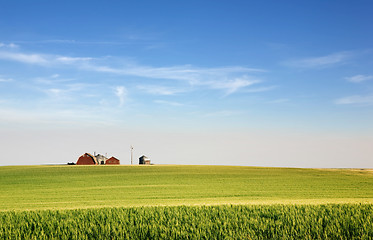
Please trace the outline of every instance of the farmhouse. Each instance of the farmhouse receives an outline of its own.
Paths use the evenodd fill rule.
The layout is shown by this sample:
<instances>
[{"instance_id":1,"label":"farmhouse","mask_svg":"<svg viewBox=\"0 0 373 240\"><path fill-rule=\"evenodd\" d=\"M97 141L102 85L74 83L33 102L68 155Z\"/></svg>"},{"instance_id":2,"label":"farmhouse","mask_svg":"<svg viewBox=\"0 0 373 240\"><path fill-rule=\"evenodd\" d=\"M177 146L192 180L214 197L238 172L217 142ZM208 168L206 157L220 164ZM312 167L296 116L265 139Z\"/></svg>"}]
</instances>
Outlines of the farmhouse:
<instances>
[{"instance_id":1,"label":"farmhouse","mask_svg":"<svg viewBox=\"0 0 373 240\"><path fill-rule=\"evenodd\" d=\"M105 165L118 165L120 164L120 160L112 156L113 157L111 157L105 161Z\"/></svg>"},{"instance_id":2,"label":"farmhouse","mask_svg":"<svg viewBox=\"0 0 373 240\"><path fill-rule=\"evenodd\" d=\"M105 163L105 162L108 158L100 154L96 154L98 155L95 155L96 161L99 163L97 164L104 165Z\"/></svg>"},{"instance_id":3,"label":"farmhouse","mask_svg":"<svg viewBox=\"0 0 373 240\"><path fill-rule=\"evenodd\" d=\"M151 163L150 164L150 159L144 155L140 157L139 160L139 164L142 165L150 165Z\"/></svg>"}]
</instances>

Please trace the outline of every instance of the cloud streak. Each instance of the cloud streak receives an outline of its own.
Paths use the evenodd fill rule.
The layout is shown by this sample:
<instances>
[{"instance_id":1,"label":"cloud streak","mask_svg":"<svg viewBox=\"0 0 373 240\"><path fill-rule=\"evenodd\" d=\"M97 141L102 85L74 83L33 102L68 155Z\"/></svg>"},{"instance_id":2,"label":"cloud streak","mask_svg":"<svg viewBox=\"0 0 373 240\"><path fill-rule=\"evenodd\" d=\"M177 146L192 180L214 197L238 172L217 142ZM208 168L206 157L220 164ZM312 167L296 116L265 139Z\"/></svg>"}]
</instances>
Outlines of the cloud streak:
<instances>
[{"instance_id":1,"label":"cloud streak","mask_svg":"<svg viewBox=\"0 0 373 240\"><path fill-rule=\"evenodd\" d=\"M358 83L369 80L373 79L373 75L354 75L356 76L346 77L345 79L350 82L357 83Z\"/></svg>"},{"instance_id":2,"label":"cloud streak","mask_svg":"<svg viewBox=\"0 0 373 240\"><path fill-rule=\"evenodd\" d=\"M260 82L262 81L255 79L249 79L251 78L247 76L243 76L243 77L230 80L226 81L222 81L214 82L216 81L211 82L207 82L206 85L210 86L211 88L218 89L222 89L226 90L226 95L229 95L239 90L239 89L247 87Z\"/></svg>"},{"instance_id":3,"label":"cloud streak","mask_svg":"<svg viewBox=\"0 0 373 240\"><path fill-rule=\"evenodd\" d=\"M43 54L27 53L8 51L0 51L0 59L13 61L28 64L32 64L51 67L53 66L57 67L63 65L72 65L77 64L77 66L81 66L89 61L93 60L93 58L83 57L74 57L62 56Z\"/></svg>"},{"instance_id":4,"label":"cloud streak","mask_svg":"<svg viewBox=\"0 0 373 240\"><path fill-rule=\"evenodd\" d=\"M175 95L182 92L186 92L185 91L184 89L178 89L164 86L152 85L140 85L136 87L140 90L153 95Z\"/></svg>"},{"instance_id":5,"label":"cloud streak","mask_svg":"<svg viewBox=\"0 0 373 240\"><path fill-rule=\"evenodd\" d=\"M351 52L343 51L344 52L339 52L323 56L306 58L298 59L284 62L284 64L291 67L304 68L318 68L331 67L336 65L345 63L346 61L352 57L352 53Z\"/></svg>"},{"instance_id":6,"label":"cloud streak","mask_svg":"<svg viewBox=\"0 0 373 240\"><path fill-rule=\"evenodd\" d=\"M134 76L161 79L166 79L181 80L189 82L191 84L198 84L202 77L206 77L211 78L225 76L232 74L259 72L265 72L264 70L251 68L241 67L233 66L235 67L208 68L197 68L190 65L177 66L167 67L157 67L145 66L131 65L125 66L118 68L114 68L106 66L101 66L91 65L86 67L93 71L111 73L122 75L130 75Z\"/></svg>"},{"instance_id":7,"label":"cloud streak","mask_svg":"<svg viewBox=\"0 0 373 240\"><path fill-rule=\"evenodd\" d=\"M3 48L1 47L6 48L18 48L18 45L17 45L13 43L8 44L2 43L0 41L0 48Z\"/></svg>"},{"instance_id":8,"label":"cloud streak","mask_svg":"<svg viewBox=\"0 0 373 240\"><path fill-rule=\"evenodd\" d=\"M81 70L119 75L128 76L132 76L151 79L168 80L180 81L186 83L190 86L195 86L224 91L226 96L246 88L254 84L258 84L262 81L253 75L266 72L266 70L255 68L251 68L239 66L234 66L214 68L199 68L191 65L187 65L164 67L159 67L145 66L133 64L126 64L118 66L121 61L110 57L101 58L81 57L72 57L66 56L16 52L6 51L0 51L0 59L14 61L26 64L33 64L45 67L64 67L68 66L72 68L76 68ZM143 90L151 94L166 95L173 95L181 90L166 87L157 86L152 89L143 85Z\"/></svg>"},{"instance_id":9,"label":"cloud streak","mask_svg":"<svg viewBox=\"0 0 373 240\"><path fill-rule=\"evenodd\" d=\"M48 86L48 88L40 88L39 86L38 90L43 92L49 96L51 98L55 100L63 100L81 98L79 97L83 96L82 92L87 89L91 85L83 83L72 83L74 84L69 84L61 86L59 85L52 86Z\"/></svg>"},{"instance_id":10,"label":"cloud streak","mask_svg":"<svg viewBox=\"0 0 373 240\"><path fill-rule=\"evenodd\" d=\"M1 78L0 76L0 82L12 82L13 80L14 79L8 78Z\"/></svg>"},{"instance_id":11,"label":"cloud streak","mask_svg":"<svg viewBox=\"0 0 373 240\"><path fill-rule=\"evenodd\" d=\"M0 51L0 59L9 60L24 63L31 64L46 65L50 62L48 58L45 56L38 54L28 54L13 52Z\"/></svg>"},{"instance_id":12,"label":"cloud streak","mask_svg":"<svg viewBox=\"0 0 373 240\"><path fill-rule=\"evenodd\" d=\"M360 95L352 95L354 96L350 96L338 99L334 101L336 103L334 104L343 105L373 105L373 95L362 96Z\"/></svg>"},{"instance_id":13,"label":"cloud streak","mask_svg":"<svg viewBox=\"0 0 373 240\"><path fill-rule=\"evenodd\" d=\"M269 86L265 87L251 88L245 90L245 92L250 93L254 93L263 92L270 91L276 88L278 86Z\"/></svg>"},{"instance_id":14,"label":"cloud streak","mask_svg":"<svg viewBox=\"0 0 373 240\"><path fill-rule=\"evenodd\" d=\"M154 103L166 105L177 107L183 106L186 105L178 102L171 101L159 100L155 100Z\"/></svg>"},{"instance_id":15,"label":"cloud streak","mask_svg":"<svg viewBox=\"0 0 373 240\"><path fill-rule=\"evenodd\" d=\"M168 67L133 66L127 66L120 68L114 68L102 66L88 66L94 71L111 73L121 75L125 75L155 79L174 80L185 82L192 86L206 87L210 89L219 89L225 91L227 96L241 89L261 82L262 81L252 76L246 74L251 73L266 72L262 69L258 69L242 67L238 67L206 68L197 68L189 65ZM179 90L160 87L152 89L146 88L144 89L153 94L168 95L174 95Z\"/></svg>"}]
</instances>

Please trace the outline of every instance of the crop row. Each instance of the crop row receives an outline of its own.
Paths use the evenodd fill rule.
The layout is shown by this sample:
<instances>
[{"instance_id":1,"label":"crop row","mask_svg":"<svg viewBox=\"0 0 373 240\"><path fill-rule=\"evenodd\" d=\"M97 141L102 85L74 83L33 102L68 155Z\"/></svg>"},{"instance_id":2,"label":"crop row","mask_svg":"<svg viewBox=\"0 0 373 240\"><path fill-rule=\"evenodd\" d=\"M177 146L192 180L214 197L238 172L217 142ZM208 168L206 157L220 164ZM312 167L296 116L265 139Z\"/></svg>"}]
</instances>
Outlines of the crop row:
<instances>
[{"instance_id":1,"label":"crop row","mask_svg":"<svg viewBox=\"0 0 373 240\"><path fill-rule=\"evenodd\" d=\"M0 239L373 239L373 204L332 204L327 205L266 205L260 206L238 205L212 206L186 206L164 207L83 209L74 210L17 211L0 212Z\"/></svg>"}]
</instances>

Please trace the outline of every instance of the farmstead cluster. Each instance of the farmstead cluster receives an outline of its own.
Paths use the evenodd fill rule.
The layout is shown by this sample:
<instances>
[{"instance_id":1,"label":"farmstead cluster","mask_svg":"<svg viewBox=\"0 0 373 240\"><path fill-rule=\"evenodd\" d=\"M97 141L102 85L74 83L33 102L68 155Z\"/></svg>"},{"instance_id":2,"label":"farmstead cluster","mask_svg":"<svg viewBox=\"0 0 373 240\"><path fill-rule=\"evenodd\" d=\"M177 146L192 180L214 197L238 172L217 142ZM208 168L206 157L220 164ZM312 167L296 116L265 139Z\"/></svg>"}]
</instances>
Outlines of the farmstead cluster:
<instances>
[{"instance_id":1,"label":"farmstead cluster","mask_svg":"<svg viewBox=\"0 0 373 240\"><path fill-rule=\"evenodd\" d=\"M109 158L103 155L94 153L93 155L89 153L85 153L79 157L76 163L76 165L120 165L120 160L113 156ZM144 155L142 155L139 159L139 164L142 165L150 165L151 163L149 158ZM73 164L74 166L74 163L70 163L68 164Z\"/></svg>"},{"instance_id":2,"label":"farmstead cluster","mask_svg":"<svg viewBox=\"0 0 373 240\"><path fill-rule=\"evenodd\" d=\"M76 165L119 165L121 161L113 156L109 158L100 154L95 155L97 154L92 155L88 153L85 153L79 157L76 163Z\"/></svg>"}]
</instances>

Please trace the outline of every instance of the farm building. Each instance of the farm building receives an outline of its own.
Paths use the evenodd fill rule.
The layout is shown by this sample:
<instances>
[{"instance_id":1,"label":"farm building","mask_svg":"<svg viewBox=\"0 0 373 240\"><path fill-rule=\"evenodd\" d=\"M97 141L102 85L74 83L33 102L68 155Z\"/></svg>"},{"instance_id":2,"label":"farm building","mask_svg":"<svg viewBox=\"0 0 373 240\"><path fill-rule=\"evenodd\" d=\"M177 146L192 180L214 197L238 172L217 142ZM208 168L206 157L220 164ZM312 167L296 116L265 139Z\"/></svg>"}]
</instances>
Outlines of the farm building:
<instances>
[{"instance_id":1,"label":"farm building","mask_svg":"<svg viewBox=\"0 0 373 240\"><path fill-rule=\"evenodd\" d=\"M105 165L118 165L120 164L120 160L112 156L113 157L111 157L105 161Z\"/></svg>"},{"instance_id":2,"label":"farm building","mask_svg":"<svg viewBox=\"0 0 373 240\"><path fill-rule=\"evenodd\" d=\"M95 155L97 154L92 155L88 153L86 153L84 154L78 158L78 160L76 163L76 165L97 165L114 164L120 164L120 160L114 157L108 158L100 154Z\"/></svg>"},{"instance_id":3,"label":"farm building","mask_svg":"<svg viewBox=\"0 0 373 240\"><path fill-rule=\"evenodd\" d=\"M144 155L140 157L139 160L139 164L142 165L150 165L151 163L150 164L150 159Z\"/></svg>"},{"instance_id":4,"label":"farm building","mask_svg":"<svg viewBox=\"0 0 373 240\"><path fill-rule=\"evenodd\" d=\"M98 163L95 157L92 155L88 153L86 153L82 155L78 158L78 160L76 164L79 165L98 165Z\"/></svg>"},{"instance_id":5,"label":"farm building","mask_svg":"<svg viewBox=\"0 0 373 240\"><path fill-rule=\"evenodd\" d=\"M106 161L108 158L100 154L96 154L98 155L95 155L96 161L99 163L97 164L104 165Z\"/></svg>"}]
</instances>

